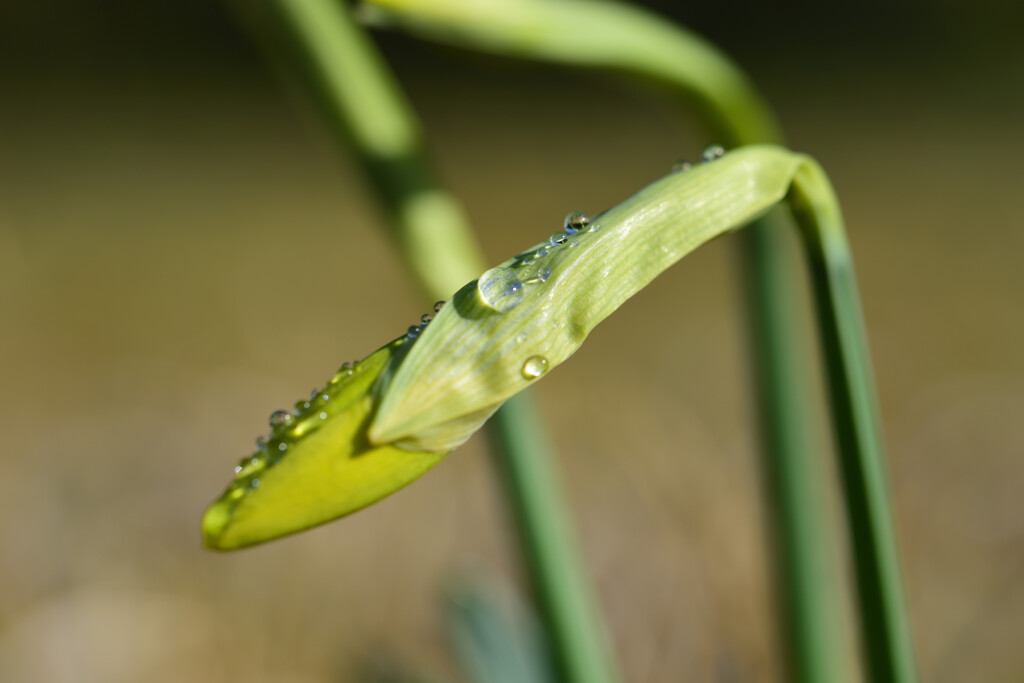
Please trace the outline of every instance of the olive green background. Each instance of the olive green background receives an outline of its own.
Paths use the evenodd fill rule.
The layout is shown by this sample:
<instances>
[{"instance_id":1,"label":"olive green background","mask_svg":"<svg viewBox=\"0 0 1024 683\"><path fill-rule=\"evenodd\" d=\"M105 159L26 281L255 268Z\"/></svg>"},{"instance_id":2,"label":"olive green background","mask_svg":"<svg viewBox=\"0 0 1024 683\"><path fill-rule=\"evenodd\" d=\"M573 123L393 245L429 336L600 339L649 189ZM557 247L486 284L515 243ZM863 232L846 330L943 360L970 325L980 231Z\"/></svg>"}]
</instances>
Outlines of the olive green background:
<instances>
[{"instance_id":1,"label":"olive green background","mask_svg":"<svg viewBox=\"0 0 1024 683\"><path fill-rule=\"evenodd\" d=\"M244 681L302 683L352 680L367 661L398 661L457 680L440 617L442 590L459 572L484 572L515 588L523 582L483 439L476 438L411 487L347 520L253 550L221 556L200 549L199 518L274 411L319 386L342 361L364 356L417 321L431 303L418 298L355 169L295 88L276 78L221 5L200 3L48 2L0 8L0 681ZM831 175L844 207L859 274L880 389L895 517L923 681L1017 681L1024 670L1024 418L1024 215L1020 187L1024 137L1024 52L1011 33L1022 12L995 4L948 4L871 4L847 10L737 4L689 8L675 17L733 52L777 108L793 147L817 157ZM689 256L599 327L574 359L539 383L535 393L549 421L584 548L626 681L781 681L764 510L753 426L735 241L727 236ZM396 35L379 40L421 115L439 171L466 207L493 263L551 234L567 211L605 209L711 142L670 97L612 77L569 72L429 48ZM845 563L840 508L830 487L836 559ZM834 477L825 431L821 458L827 477Z\"/></svg>"}]
</instances>

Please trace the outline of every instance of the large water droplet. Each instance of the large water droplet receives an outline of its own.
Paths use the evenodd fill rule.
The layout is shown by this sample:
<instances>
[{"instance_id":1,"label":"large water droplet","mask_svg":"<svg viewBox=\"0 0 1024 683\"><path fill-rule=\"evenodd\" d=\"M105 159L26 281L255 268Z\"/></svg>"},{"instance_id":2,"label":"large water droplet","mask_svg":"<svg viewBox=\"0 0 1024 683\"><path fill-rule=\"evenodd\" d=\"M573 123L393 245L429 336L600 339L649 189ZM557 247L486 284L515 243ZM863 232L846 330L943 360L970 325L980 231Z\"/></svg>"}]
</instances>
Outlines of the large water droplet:
<instances>
[{"instance_id":1,"label":"large water droplet","mask_svg":"<svg viewBox=\"0 0 1024 683\"><path fill-rule=\"evenodd\" d=\"M511 270L503 267L496 267L485 272L479 279L477 285L481 298L487 306L499 312L506 312L510 311L520 304L524 298L523 283Z\"/></svg>"},{"instance_id":2,"label":"large water droplet","mask_svg":"<svg viewBox=\"0 0 1024 683\"><path fill-rule=\"evenodd\" d=\"M563 228L568 234L573 234L586 228L590 221L589 217L585 212L576 211L568 213L563 222Z\"/></svg>"},{"instance_id":3,"label":"large water droplet","mask_svg":"<svg viewBox=\"0 0 1024 683\"><path fill-rule=\"evenodd\" d=\"M544 356L532 356L524 362L521 370L523 377L528 380L536 379L542 375L547 371L548 361Z\"/></svg>"},{"instance_id":4,"label":"large water droplet","mask_svg":"<svg viewBox=\"0 0 1024 683\"><path fill-rule=\"evenodd\" d=\"M555 233L550 237L550 241L552 245L556 247L563 245L568 241L569 237L567 233L559 231Z\"/></svg>"},{"instance_id":5,"label":"large water droplet","mask_svg":"<svg viewBox=\"0 0 1024 683\"><path fill-rule=\"evenodd\" d=\"M711 144L702 152L702 160L705 162L710 162L722 157L725 153L724 147L718 144Z\"/></svg>"},{"instance_id":6,"label":"large water droplet","mask_svg":"<svg viewBox=\"0 0 1024 683\"><path fill-rule=\"evenodd\" d=\"M269 422L272 429L290 424L293 420L293 415L289 411L283 410L277 410L270 415Z\"/></svg>"}]
</instances>

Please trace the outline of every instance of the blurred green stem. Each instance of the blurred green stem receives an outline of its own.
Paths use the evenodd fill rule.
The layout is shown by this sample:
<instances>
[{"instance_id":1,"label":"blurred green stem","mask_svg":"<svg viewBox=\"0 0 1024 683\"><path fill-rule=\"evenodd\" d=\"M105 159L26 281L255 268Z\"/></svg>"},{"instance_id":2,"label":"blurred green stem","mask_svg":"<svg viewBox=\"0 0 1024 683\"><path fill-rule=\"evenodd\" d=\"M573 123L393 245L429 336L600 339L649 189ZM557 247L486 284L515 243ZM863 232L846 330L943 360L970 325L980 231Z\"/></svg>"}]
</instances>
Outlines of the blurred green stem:
<instances>
[{"instance_id":1,"label":"blurred green stem","mask_svg":"<svg viewBox=\"0 0 1024 683\"><path fill-rule=\"evenodd\" d=\"M847 512L854 549L858 595L870 680L879 683L912 683L916 677L910 630L903 597L892 521L886 490L883 453L873 377L851 256L836 198L828 178L816 163L808 160L795 177L790 199L795 218L807 245L832 403Z\"/></svg>"},{"instance_id":2,"label":"blurred green stem","mask_svg":"<svg viewBox=\"0 0 1024 683\"><path fill-rule=\"evenodd\" d=\"M267 4L290 47L297 68L325 110L333 130L352 145L384 209L389 212L404 257L431 298L444 299L486 268L460 207L433 178L423 151L422 136L413 112L371 41L352 20L345 5L334 0L270 0ZM505 485L530 571L563 680L579 683L612 683L616 678L598 615L593 606L584 569L577 555L568 513L557 482L553 456L546 447L540 422L529 396L520 396L498 411L492 421Z\"/></svg>"}]
</instances>

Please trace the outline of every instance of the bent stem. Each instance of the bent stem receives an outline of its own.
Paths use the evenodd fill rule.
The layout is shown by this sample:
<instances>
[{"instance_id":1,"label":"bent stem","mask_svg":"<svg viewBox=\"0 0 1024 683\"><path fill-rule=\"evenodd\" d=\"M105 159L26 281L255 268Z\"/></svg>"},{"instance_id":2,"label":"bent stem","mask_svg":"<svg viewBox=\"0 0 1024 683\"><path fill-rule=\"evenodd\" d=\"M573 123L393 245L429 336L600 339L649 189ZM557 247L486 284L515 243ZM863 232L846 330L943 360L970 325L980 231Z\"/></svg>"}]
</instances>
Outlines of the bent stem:
<instances>
[{"instance_id":1,"label":"bent stem","mask_svg":"<svg viewBox=\"0 0 1024 683\"><path fill-rule=\"evenodd\" d=\"M344 4L330 0L272 0L267 7L276 15L277 35L290 43L293 67L302 75L326 112L332 131L351 144L382 207L387 211L404 258L431 299L444 299L483 270L483 259L459 205L434 179L423 150L422 135L412 110L371 41L353 22ZM492 419L503 479L509 493L512 518L517 527L534 585L564 680L582 683L611 683L617 678L583 568L576 554L569 516L555 477L553 456L544 444L541 424L529 396L520 396ZM253 8L239 4L239 11Z\"/></svg>"},{"instance_id":2,"label":"bent stem","mask_svg":"<svg viewBox=\"0 0 1024 683\"><path fill-rule=\"evenodd\" d=\"M872 682L912 683L916 678L912 644L900 577L896 546L885 481L883 450L872 370L854 272L838 203L827 177L818 164L807 159L795 176L789 201L805 242L811 267L819 325L825 356L843 483L844 496L854 548L858 600L862 618L862 636Z\"/></svg>"}]
</instances>

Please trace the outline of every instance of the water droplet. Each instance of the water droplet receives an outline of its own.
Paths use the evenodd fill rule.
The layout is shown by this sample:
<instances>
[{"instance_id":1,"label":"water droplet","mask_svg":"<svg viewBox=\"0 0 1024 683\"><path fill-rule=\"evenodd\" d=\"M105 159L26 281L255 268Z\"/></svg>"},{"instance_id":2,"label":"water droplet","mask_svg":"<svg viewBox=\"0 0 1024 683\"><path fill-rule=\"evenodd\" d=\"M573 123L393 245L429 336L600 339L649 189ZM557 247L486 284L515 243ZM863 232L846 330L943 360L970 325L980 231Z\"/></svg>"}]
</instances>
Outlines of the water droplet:
<instances>
[{"instance_id":1,"label":"water droplet","mask_svg":"<svg viewBox=\"0 0 1024 683\"><path fill-rule=\"evenodd\" d=\"M591 223L588 232L594 233L600 230L602 226L600 224L596 223Z\"/></svg>"},{"instance_id":2,"label":"water droplet","mask_svg":"<svg viewBox=\"0 0 1024 683\"><path fill-rule=\"evenodd\" d=\"M289 411L283 410L277 410L270 415L269 422L271 428L275 428L287 425L291 423L293 419L293 415Z\"/></svg>"},{"instance_id":3,"label":"water droplet","mask_svg":"<svg viewBox=\"0 0 1024 683\"><path fill-rule=\"evenodd\" d=\"M522 343L523 342L527 339L527 335L524 333L520 333L516 338L516 342L518 343Z\"/></svg>"},{"instance_id":4,"label":"water droplet","mask_svg":"<svg viewBox=\"0 0 1024 683\"><path fill-rule=\"evenodd\" d=\"M421 316L421 324L426 325L430 323L433 319L433 314L428 313Z\"/></svg>"},{"instance_id":5,"label":"water droplet","mask_svg":"<svg viewBox=\"0 0 1024 683\"><path fill-rule=\"evenodd\" d=\"M579 246L580 243L579 240L575 240L570 243L570 247L575 247Z\"/></svg>"},{"instance_id":6,"label":"water droplet","mask_svg":"<svg viewBox=\"0 0 1024 683\"><path fill-rule=\"evenodd\" d=\"M551 272L550 268L543 268L538 270L534 276L524 280L525 284L533 285L545 282L550 276Z\"/></svg>"},{"instance_id":7,"label":"water droplet","mask_svg":"<svg viewBox=\"0 0 1024 683\"><path fill-rule=\"evenodd\" d=\"M320 393L320 389L315 388L311 391L309 396L309 400L311 400L315 399L318 394Z\"/></svg>"},{"instance_id":8,"label":"water droplet","mask_svg":"<svg viewBox=\"0 0 1024 683\"><path fill-rule=\"evenodd\" d=\"M263 459L257 456L251 456L241 459L235 469L236 477L247 477L263 469L265 463Z\"/></svg>"},{"instance_id":9,"label":"water droplet","mask_svg":"<svg viewBox=\"0 0 1024 683\"><path fill-rule=\"evenodd\" d=\"M532 356L524 362L521 371L522 375L525 379L530 380L538 378L546 372L548 364L548 360L542 356Z\"/></svg>"},{"instance_id":10,"label":"water droplet","mask_svg":"<svg viewBox=\"0 0 1024 683\"><path fill-rule=\"evenodd\" d=\"M278 450L282 452L286 451L288 447L288 445L287 444L282 442L278 446Z\"/></svg>"},{"instance_id":11,"label":"water droplet","mask_svg":"<svg viewBox=\"0 0 1024 683\"><path fill-rule=\"evenodd\" d=\"M253 479L252 479L249 485L250 488L255 489L259 487L261 483L259 478L255 478Z\"/></svg>"},{"instance_id":12,"label":"water droplet","mask_svg":"<svg viewBox=\"0 0 1024 683\"><path fill-rule=\"evenodd\" d=\"M573 234L586 228L590 221L589 216L585 213L576 211L568 213L563 222L563 228L568 234Z\"/></svg>"},{"instance_id":13,"label":"water droplet","mask_svg":"<svg viewBox=\"0 0 1024 683\"><path fill-rule=\"evenodd\" d=\"M406 336L410 339L414 339L418 337L420 333L420 328L414 325L409 327L407 331L407 335Z\"/></svg>"},{"instance_id":14,"label":"water droplet","mask_svg":"<svg viewBox=\"0 0 1024 683\"><path fill-rule=\"evenodd\" d=\"M265 450L269 439L265 436L260 435L256 439L256 445L257 449L261 450Z\"/></svg>"},{"instance_id":15,"label":"water droplet","mask_svg":"<svg viewBox=\"0 0 1024 683\"><path fill-rule=\"evenodd\" d=\"M705 162L710 162L722 157L725 153L724 147L718 144L711 144L702 152L702 160Z\"/></svg>"},{"instance_id":16,"label":"water droplet","mask_svg":"<svg viewBox=\"0 0 1024 683\"><path fill-rule=\"evenodd\" d=\"M547 256L549 252L547 248L541 247L535 252L533 256L538 259L542 258Z\"/></svg>"},{"instance_id":17,"label":"water droplet","mask_svg":"<svg viewBox=\"0 0 1024 683\"><path fill-rule=\"evenodd\" d=\"M522 281L509 269L502 267L496 267L485 272L479 279L477 283L478 290L482 299L487 306L499 312L509 312L522 302L524 294Z\"/></svg>"},{"instance_id":18,"label":"water droplet","mask_svg":"<svg viewBox=\"0 0 1024 683\"><path fill-rule=\"evenodd\" d=\"M439 313L442 308L443 308L446 302L444 300L440 300L435 303L433 307L433 310L435 314Z\"/></svg>"},{"instance_id":19,"label":"water droplet","mask_svg":"<svg viewBox=\"0 0 1024 683\"><path fill-rule=\"evenodd\" d=\"M555 232L550 238L550 241L552 245L556 247L564 244L568 241L569 237L565 232Z\"/></svg>"},{"instance_id":20,"label":"water droplet","mask_svg":"<svg viewBox=\"0 0 1024 683\"><path fill-rule=\"evenodd\" d=\"M689 170L692 168L692 164L686 160L679 160L673 164L672 168L672 172L675 173L684 172Z\"/></svg>"},{"instance_id":21,"label":"water droplet","mask_svg":"<svg viewBox=\"0 0 1024 683\"><path fill-rule=\"evenodd\" d=\"M319 416L321 420L327 419L328 415L326 412L321 412Z\"/></svg>"}]
</instances>

